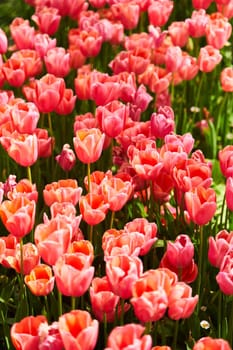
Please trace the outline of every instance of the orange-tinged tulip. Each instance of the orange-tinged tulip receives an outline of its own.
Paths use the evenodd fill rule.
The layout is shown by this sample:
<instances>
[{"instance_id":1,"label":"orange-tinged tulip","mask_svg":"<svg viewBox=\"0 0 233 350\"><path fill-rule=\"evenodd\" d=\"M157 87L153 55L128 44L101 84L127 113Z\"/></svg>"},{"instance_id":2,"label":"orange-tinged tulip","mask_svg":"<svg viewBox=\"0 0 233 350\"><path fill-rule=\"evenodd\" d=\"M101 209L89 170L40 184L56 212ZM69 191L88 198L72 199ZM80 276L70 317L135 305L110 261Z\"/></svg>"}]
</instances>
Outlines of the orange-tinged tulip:
<instances>
[{"instance_id":1,"label":"orange-tinged tulip","mask_svg":"<svg viewBox=\"0 0 233 350\"><path fill-rule=\"evenodd\" d=\"M0 207L0 216L4 225L9 232L18 238L21 238L28 234L32 229L34 225L35 220L35 216L36 206L35 201L31 201L25 197L21 196L14 199L12 201L8 200L3 201Z\"/></svg>"},{"instance_id":2,"label":"orange-tinged tulip","mask_svg":"<svg viewBox=\"0 0 233 350\"><path fill-rule=\"evenodd\" d=\"M89 193L85 196L81 196L79 203L80 211L82 215L83 220L89 224L90 225L96 225L103 221L109 208L109 204L105 203L103 196L101 195Z\"/></svg>"},{"instance_id":3,"label":"orange-tinged tulip","mask_svg":"<svg viewBox=\"0 0 233 350\"><path fill-rule=\"evenodd\" d=\"M25 283L33 294L37 296L43 296L47 295L53 290L55 277L53 277L52 270L48 265L44 264L40 264L36 266L31 270L30 274L26 275L24 279Z\"/></svg>"},{"instance_id":4,"label":"orange-tinged tulip","mask_svg":"<svg viewBox=\"0 0 233 350\"><path fill-rule=\"evenodd\" d=\"M79 185L78 184L76 180L72 179L63 179L56 182L52 182L52 183L46 185L43 191L43 195L46 205L50 206L55 202L60 202L58 203L67 202L71 202L74 206L78 203L80 196L82 192L82 188L77 186Z\"/></svg>"},{"instance_id":5,"label":"orange-tinged tulip","mask_svg":"<svg viewBox=\"0 0 233 350\"><path fill-rule=\"evenodd\" d=\"M97 341L99 326L98 320L92 320L90 315L87 311L79 310L74 310L70 312L62 315L59 319L59 330L64 346L65 350L93 350L95 347Z\"/></svg>"},{"instance_id":6,"label":"orange-tinged tulip","mask_svg":"<svg viewBox=\"0 0 233 350\"><path fill-rule=\"evenodd\" d=\"M77 156L80 161L86 164L89 164L97 161L100 157L103 149L105 138L105 134L104 134L97 128L93 128L89 129L81 129L76 132L76 137L73 138L74 146L75 151Z\"/></svg>"},{"instance_id":7,"label":"orange-tinged tulip","mask_svg":"<svg viewBox=\"0 0 233 350\"><path fill-rule=\"evenodd\" d=\"M203 337L196 342L193 348L193 350L231 350L231 348L229 344L226 340L218 338L216 339L209 337Z\"/></svg>"}]
</instances>

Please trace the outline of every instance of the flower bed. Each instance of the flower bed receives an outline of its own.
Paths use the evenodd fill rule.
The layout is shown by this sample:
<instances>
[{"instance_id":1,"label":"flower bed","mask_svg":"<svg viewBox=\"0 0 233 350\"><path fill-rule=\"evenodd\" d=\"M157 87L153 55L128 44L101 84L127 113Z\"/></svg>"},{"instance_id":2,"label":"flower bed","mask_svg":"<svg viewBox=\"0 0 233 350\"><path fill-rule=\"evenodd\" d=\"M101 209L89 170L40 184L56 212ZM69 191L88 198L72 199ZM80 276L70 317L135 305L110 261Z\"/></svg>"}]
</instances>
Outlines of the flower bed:
<instances>
[{"instance_id":1,"label":"flower bed","mask_svg":"<svg viewBox=\"0 0 233 350\"><path fill-rule=\"evenodd\" d=\"M233 343L233 285L232 264L233 228L232 113L233 99L232 34L233 0L194 0L177 2L169 0L27 0L19 1L8 24L0 30L1 69L0 74L0 119L1 167L0 200L1 235L0 240L0 303L0 339L1 349L57 349L97 349L114 350L118 349L153 350L213 349L230 350Z\"/></svg>"}]
</instances>

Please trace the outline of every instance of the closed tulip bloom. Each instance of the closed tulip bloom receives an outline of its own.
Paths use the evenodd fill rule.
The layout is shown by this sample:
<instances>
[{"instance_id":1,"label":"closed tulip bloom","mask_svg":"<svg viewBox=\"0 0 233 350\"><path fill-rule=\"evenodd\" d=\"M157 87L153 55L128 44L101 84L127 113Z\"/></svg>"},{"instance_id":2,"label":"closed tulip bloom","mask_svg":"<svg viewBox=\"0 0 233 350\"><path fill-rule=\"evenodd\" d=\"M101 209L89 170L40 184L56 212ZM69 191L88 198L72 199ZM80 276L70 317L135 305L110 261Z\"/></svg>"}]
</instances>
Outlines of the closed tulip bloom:
<instances>
[{"instance_id":1,"label":"closed tulip bloom","mask_svg":"<svg viewBox=\"0 0 233 350\"><path fill-rule=\"evenodd\" d=\"M79 310L74 310L62 315L59 319L59 330L63 343L65 350L84 350L82 349L89 350L94 350L95 346L97 342L99 328L99 324L97 320L93 320L90 315L87 311Z\"/></svg>"},{"instance_id":2,"label":"closed tulip bloom","mask_svg":"<svg viewBox=\"0 0 233 350\"><path fill-rule=\"evenodd\" d=\"M230 37L232 32L232 27L231 25L226 18L222 16L222 18L212 18L210 15L210 20L207 25L206 28L206 36L207 44L212 46L217 49L220 49L224 47L227 41Z\"/></svg>"},{"instance_id":3,"label":"closed tulip bloom","mask_svg":"<svg viewBox=\"0 0 233 350\"><path fill-rule=\"evenodd\" d=\"M115 317L116 308L120 299L120 297L118 296L113 292L111 287L108 281L106 276L100 278L99 277L93 278L90 288L90 299L93 312L95 316L99 321L103 321L106 316L107 321L109 322L113 322Z\"/></svg>"},{"instance_id":4,"label":"closed tulip bloom","mask_svg":"<svg viewBox=\"0 0 233 350\"><path fill-rule=\"evenodd\" d=\"M227 208L231 211L233 211L233 177L228 177L226 183L226 187L225 192L226 202Z\"/></svg>"},{"instance_id":5,"label":"closed tulip bloom","mask_svg":"<svg viewBox=\"0 0 233 350\"><path fill-rule=\"evenodd\" d=\"M148 8L149 23L155 26L155 27L159 26L160 27L164 26L167 22L169 18L171 13L172 13L173 7L174 6L173 1L167 0L158 0L160 1L155 1L150 4Z\"/></svg>"},{"instance_id":6,"label":"closed tulip bloom","mask_svg":"<svg viewBox=\"0 0 233 350\"><path fill-rule=\"evenodd\" d=\"M70 54L66 52L66 50L62 47L56 47L47 51L46 55L44 56L44 60L47 72L51 74L53 74L58 77L65 77L69 72L71 67L70 66Z\"/></svg>"},{"instance_id":7,"label":"closed tulip bloom","mask_svg":"<svg viewBox=\"0 0 233 350\"><path fill-rule=\"evenodd\" d=\"M69 202L73 204L73 205L77 205L78 202L80 198L82 192L82 188L78 187L78 183L77 180L73 179L61 179L56 182L52 182L52 183L46 185L43 191L43 194L44 200L47 206L51 206L54 202L58 202L60 203L65 202Z\"/></svg>"},{"instance_id":8,"label":"closed tulip bloom","mask_svg":"<svg viewBox=\"0 0 233 350\"><path fill-rule=\"evenodd\" d=\"M20 102L16 104L15 104L11 110L10 113L13 123L16 129L19 133L32 134L35 130L40 117L40 114L35 104L31 102Z\"/></svg>"},{"instance_id":9,"label":"closed tulip bloom","mask_svg":"<svg viewBox=\"0 0 233 350\"><path fill-rule=\"evenodd\" d=\"M209 17L204 9L200 9L197 11L193 11L191 16L192 17L187 19L184 21L188 24L188 28L190 36L195 37L200 37L205 35L206 26L209 20Z\"/></svg>"},{"instance_id":10,"label":"closed tulip bloom","mask_svg":"<svg viewBox=\"0 0 233 350\"><path fill-rule=\"evenodd\" d=\"M45 324L43 323L47 324L47 320L45 316L40 315L38 316L29 316L24 318L19 322L13 324L10 331L10 335L12 343L16 350L39 349L39 345L40 341L39 331L40 325Z\"/></svg>"},{"instance_id":11,"label":"closed tulip bloom","mask_svg":"<svg viewBox=\"0 0 233 350\"><path fill-rule=\"evenodd\" d=\"M36 266L30 271L30 274L27 274L24 278L25 283L30 290L33 295L40 296L45 296L52 292L54 286L54 282L55 278L53 276L51 267L45 264L40 264Z\"/></svg>"},{"instance_id":12,"label":"closed tulip bloom","mask_svg":"<svg viewBox=\"0 0 233 350\"><path fill-rule=\"evenodd\" d=\"M210 5L212 2L212 0L192 0L192 4L195 9L207 9Z\"/></svg>"},{"instance_id":13,"label":"closed tulip bloom","mask_svg":"<svg viewBox=\"0 0 233 350\"><path fill-rule=\"evenodd\" d=\"M14 18L14 19L10 25L10 29L11 35L15 43L18 50L25 49L33 49L34 47L35 28L31 26L30 25L29 20L24 20L24 19L20 17L19 17Z\"/></svg>"},{"instance_id":14,"label":"closed tulip bloom","mask_svg":"<svg viewBox=\"0 0 233 350\"><path fill-rule=\"evenodd\" d=\"M64 171L71 171L74 166L76 162L76 157L74 151L71 149L69 144L65 144L62 149L61 153L55 157L56 160L61 167Z\"/></svg>"},{"instance_id":15,"label":"closed tulip bloom","mask_svg":"<svg viewBox=\"0 0 233 350\"><path fill-rule=\"evenodd\" d=\"M156 138L164 139L164 137L168 134L172 133L174 131L175 127L174 114L173 116L168 114L169 113L165 113L158 111L158 113L152 113L151 118L150 116L151 126L151 131L152 135Z\"/></svg>"},{"instance_id":16,"label":"closed tulip bloom","mask_svg":"<svg viewBox=\"0 0 233 350\"><path fill-rule=\"evenodd\" d=\"M208 349L215 350L231 350L231 348L229 344L226 340L222 339L207 337L203 337L196 342L193 348L193 350L210 350Z\"/></svg>"},{"instance_id":17,"label":"closed tulip bloom","mask_svg":"<svg viewBox=\"0 0 233 350\"><path fill-rule=\"evenodd\" d=\"M168 299L168 315L171 319L176 320L182 319L189 318L194 311L198 301L198 295L192 297L192 288L188 285L183 282L177 282L172 288L169 294Z\"/></svg>"},{"instance_id":18,"label":"closed tulip bloom","mask_svg":"<svg viewBox=\"0 0 233 350\"><path fill-rule=\"evenodd\" d=\"M196 57L193 57L188 55L184 55L182 59L182 62L178 70L178 73L180 77L184 80L192 80L198 74L199 70Z\"/></svg>"},{"instance_id":19,"label":"closed tulip bloom","mask_svg":"<svg viewBox=\"0 0 233 350\"><path fill-rule=\"evenodd\" d=\"M194 259L191 260L189 264L182 268L172 264L168 258L168 254L166 253L165 253L160 262L159 266L162 268L166 268L170 270L175 273L179 277L179 281L181 281L190 284L188 283L192 283L196 278L198 274L198 267L196 263L195 264Z\"/></svg>"},{"instance_id":20,"label":"closed tulip bloom","mask_svg":"<svg viewBox=\"0 0 233 350\"><path fill-rule=\"evenodd\" d=\"M63 97L65 89L65 84L64 79L48 73L38 80L34 80L30 81L28 85L23 87L23 92L26 97L29 101L34 102L37 106L40 112L47 113L52 112L58 105L61 101Z\"/></svg>"},{"instance_id":21,"label":"closed tulip bloom","mask_svg":"<svg viewBox=\"0 0 233 350\"><path fill-rule=\"evenodd\" d=\"M109 208L109 204L104 201L104 199L103 195L96 194L92 193L89 193L85 196L81 196L79 203L80 212L81 212L83 220L89 224L90 225L96 225L103 221Z\"/></svg>"},{"instance_id":22,"label":"closed tulip bloom","mask_svg":"<svg viewBox=\"0 0 233 350\"><path fill-rule=\"evenodd\" d=\"M186 45L189 37L189 32L187 23L184 21L177 22L175 20L168 28L168 32L172 40L173 45L177 46L182 47Z\"/></svg>"},{"instance_id":23,"label":"closed tulip bloom","mask_svg":"<svg viewBox=\"0 0 233 350\"><path fill-rule=\"evenodd\" d=\"M167 244L167 248L166 253L167 257L171 264L177 267L178 268L183 268L189 265L193 258L194 254L194 246L189 236L183 234L178 236L177 237L174 242L174 243L169 241Z\"/></svg>"},{"instance_id":24,"label":"closed tulip bloom","mask_svg":"<svg viewBox=\"0 0 233 350\"><path fill-rule=\"evenodd\" d=\"M8 40L6 35L4 31L0 28L0 54L2 54L6 53L6 52L8 48Z\"/></svg>"},{"instance_id":25,"label":"closed tulip bloom","mask_svg":"<svg viewBox=\"0 0 233 350\"><path fill-rule=\"evenodd\" d=\"M57 8L42 6L44 7L38 7L35 12L31 17L32 19L37 25L41 33L45 33L51 36L55 34L58 29L60 23L61 17L59 14L59 12Z\"/></svg>"},{"instance_id":26,"label":"closed tulip bloom","mask_svg":"<svg viewBox=\"0 0 233 350\"><path fill-rule=\"evenodd\" d=\"M186 208L191 220L196 224L199 225L204 225L208 223L213 217L216 211L217 206L216 203L216 195L215 191L211 188L206 189L201 186L199 186L192 191L190 191L185 193L185 202Z\"/></svg>"},{"instance_id":27,"label":"closed tulip bloom","mask_svg":"<svg viewBox=\"0 0 233 350\"><path fill-rule=\"evenodd\" d=\"M89 129L81 129L76 132L76 137L73 138L74 146L75 151L77 156L80 161L86 164L88 164L96 162L101 156L104 144L105 138L105 134L101 132L98 128L93 128Z\"/></svg>"},{"instance_id":28,"label":"closed tulip bloom","mask_svg":"<svg viewBox=\"0 0 233 350\"><path fill-rule=\"evenodd\" d=\"M233 16L233 2L231 1L228 2L228 3L224 5L222 4L217 4L217 8L218 12L222 13L224 17L228 18L229 21Z\"/></svg>"},{"instance_id":29,"label":"closed tulip bloom","mask_svg":"<svg viewBox=\"0 0 233 350\"><path fill-rule=\"evenodd\" d=\"M217 275L216 280L218 284L220 289L224 294L229 295L233 295L233 251L229 250L228 252L223 259L223 260L220 266L220 270Z\"/></svg>"},{"instance_id":30,"label":"closed tulip bloom","mask_svg":"<svg viewBox=\"0 0 233 350\"><path fill-rule=\"evenodd\" d=\"M119 82L106 81L102 82L98 81L91 84L91 95L97 106L104 106L115 100L119 100L118 99L120 95L120 91L121 87ZM99 110L101 111L101 107Z\"/></svg>"},{"instance_id":31,"label":"closed tulip bloom","mask_svg":"<svg viewBox=\"0 0 233 350\"><path fill-rule=\"evenodd\" d=\"M34 243L29 242L25 244L24 244L22 248L23 256L23 264L21 264L21 251L20 244L17 244L16 247L15 258L15 262L11 267L15 269L16 272L21 273L21 272L25 275L30 273L33 268L40 263L40 256L37 248Z\"/></svg>"},{"instance_id":32,"label":"closed tulip bloom","mask_svg":"<svg viewBox=\"0 0 233 350\"><path fill-rule=\"evenodd\" d=\"M223 91L228 92L233 92L233 67L227 67L223 69L220 76L220 80L221 86Z\"/></svg>"},{"instance_id":33,"label":"closed tulip bloom","mask_svg":"<svg viewBox=\"0 0 233 350\"><path fill-rule=\"evenodd\" d=\"M49 265L54 265L59 257L63 254L66 253L70 243L71 243L72 233L72 227L70 223L60 217L56 217L45 223L40 224L36 226L34 236L35 243L44 262Z\"/></svg>"},{"instance_id":34,"label":"closed tulip bloom","mask_svg":"<svg viewBox=\"0 0 233 350\"><path fill-rule=\"evenodd\" d=\"M95 114L101 129L106 135L113 138L118 136L124 128L125 127L126 119L129 114L129 110L128 110L127 106L120 102L115 100L109 103L104 106L100 106L96 108L96 110Z\"/></svg>"},{"instance_id":35,"label":"closed tulip bloom","mask_svg":"<svg viewBox=\"0 0 233 350\"><path fill-rule=\"evenodd\" d=\"M107 346L104 350L121 350L125 349L138 350L151 350L152 340L151 336L147 334L143 335L145 329L142 325L131 323L123 326L119 326L114 328L111 332L108 337Z\"/></svg>"},{"instance_id":36,"label":"closed tulip bloom","mask_svg":"<svg viewBox=\"0 0 233 350\"><path fill-rule=\"evenodd\" d=\"M39 55L42 59L45 56L48 50L53 48L56 47L56 38L51 38L48 34L44 34L38 33L35 35L34 42L35 50Z\"/></svg>"},{"instance_id":37,"label":"closed tulip bloom","mask_svg":"<svg viewBox=\"0 0 233 350\"><path fill-rule=\"evenodd\" d=\"M137 257L132 257L125 255L118 255L120 256L109 257L106 261L106 275L109 283L114 293L124 299L128 299L128 298L132 297L132 287L134 283L141 275L143 270L143 266L141 260Z\"/></svg>"},{"instance_id":38,"label":"closed tulip bloom","mask_svg":"<svg viewBox=\"0 0 233 350\"><path fill-rule=\"evenodd\" d=\"M58 289L62 294L67 296L78 297L84 294L88 289L90 285L94 275L94 267L89 265L85 257L74 253L66 253L58 259L53 267L55 277L56 285Z\"/></svg>"},{"instance_id":39,"label":"closed tulip bloom","mask_svg":"<svg viewBox=\"0 0 233 350\"><path fill-rule=\"evenodd\" d=\"M132 221L127 223L124 227L125 231L130 233L137 232L141 233L144 237L145 241L140 250L140 251L139 255L143 255L147 254L152 246L156 241L157 239L156 234L157 236L157 225L153 222L148 222L148 220L144 218L137 218Z\"/></svg>"},{"instance_id":40,"label":"closed tulip bloom","mask_svg":"<svg viewBox=\"0 0 233 350\"><path fill-rule=\"evenodd\" d=\"M75 96L73 90L71 89L65 89L64 92L62 99L55 109L55 112L60 115L67 115L71 114L75 106L75 104L77 96Z\"/></svg>"},{"instance_id":41,"label":"closed tulip bloom","mask_svg":"<svg viewBox=\"0 0 233 350\"><path fill-rule=\"evenodd\" d=\"M226 177L232 177L233 175L233 147L232 145L228 145L221 149L218 154L220 163L220 167L222 174Z\"/></svg>"},{"instance_id":42,"label":"closed tulip bloom","mask_svg":"<svg viewBox=\"0 0 233 350\"><path fill-rule=\"evenodd\" d=\"M21 238L28 234L32 229L34 225L35 220L35 216L36 206L35 202L30 200L23 196L15 198L11 201L7 200L2 202L0 209L0 216L3 223L7 230L17 238Z\"/></svg>"},{"instance_id":43,"label":"closed tulip bloom","mask_svg":"<svg viewBox=\"0 0 233 350\"><path fill-rule=\"evenodd\" d=\"M38 148L38 158L46 158L51 156L53 149L55 141L54 137L50 137L47 129L37 128L36 127L34 134L35 134L37 138Z\"/></svg>"},{"instance_id":44,"label":"closed tulip bloom","mask_svg":"<svg viewBox=\"0 0 233 350\"><path fill-rule=\"evenodd\" d=\"M111 6L111 10L116 21L120 21L123 25L125 29L133 29L138 26L137 25L139 20L140 14L140 9L139 5L133 2L126 3L122 3L118 2L119 3L116 3Z\"/></svg>"},{"instance_id":45,"label":"closed tulip bloom","mask_svg":"<svg viewBox=\"0 0 233 350\"><path fill-rule=\"evenodd\" d=\"M228 232L227 230L222 230L217 233L217 234L215 238L211 236L209 238L208 259L210 263L214 266L218 268L221 266L223 259L233 244L233 231Z\"/></svg>"},{"instance_id":46,"label":"closed tulip bloom","mask_svg":"<svg viewBox=\"0 0 233 350\"><path fill-rule=\"evenodd\" d=\"M200 71L205 72L209 72L213 71L216 66L220 63L222 59L222 55L220 54L219 50L210 45L209 45L202 47L200 50L198 58L198 64Z\"/></svg>"}]
</instances>

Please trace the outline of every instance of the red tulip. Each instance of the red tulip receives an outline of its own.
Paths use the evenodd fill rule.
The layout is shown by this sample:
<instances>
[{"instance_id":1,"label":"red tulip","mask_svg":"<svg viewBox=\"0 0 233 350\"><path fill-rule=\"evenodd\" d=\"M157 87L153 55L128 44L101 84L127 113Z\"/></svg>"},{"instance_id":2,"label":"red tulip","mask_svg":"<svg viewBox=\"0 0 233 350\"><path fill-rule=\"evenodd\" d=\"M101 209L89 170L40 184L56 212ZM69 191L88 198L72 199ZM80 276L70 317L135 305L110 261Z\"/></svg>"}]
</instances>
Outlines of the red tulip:
<instances>
[{"instance_id":1,"label":"red tulip","mask_svg":"<svg viewBox=\"0 0 233 350\"><path fill-rule=\"evenodd\" d=\"M167 22L173 9L173 5L174 7L173 1L167 0L158 0L160 1L153 2L149 5L148 9L149 23L155 26L155 27L159 26L160 27L164 26Z\"/></svg>"},{"instance_id":2,"label":"red tulip","mask_svg":"<svg viewBox=\"0 0 233 350\"><path fill-rule=\"evenodd\" d=\"M61 17L57 8L49 7L43 6L45 7L39 7L37 8L35 13L31 16L31 18L37 25L41 33L45 33L51 36L55 34L58 29L60 23Z\"/></svg>"},{"instance_id":3,"label":"red tulip","mask_svg":"<svg viewBox=\"0 0 233 350\"><path fill-rule=\"evenodd\" d=\"M59 330L64 346L65 350L94 350L97 341L99 324L97 320L92 320L91 316L87 311L79 310L74 310L62 315L59 319Z\"/></svg>"},{"instance_id":4,"label":"red tulip","mask_svg":"<svg viewBox=\"0 0 233 350\"><path fill-rule=\"evenodd\" d=\"M111 7L111 10L116 21L120 21L123 25L125 29L132 29L136 28L139 20L140 14L140 9L139 5L133 2L125 3L117 2L119 3L113 3Z\"/></svg>"}]
</instances>

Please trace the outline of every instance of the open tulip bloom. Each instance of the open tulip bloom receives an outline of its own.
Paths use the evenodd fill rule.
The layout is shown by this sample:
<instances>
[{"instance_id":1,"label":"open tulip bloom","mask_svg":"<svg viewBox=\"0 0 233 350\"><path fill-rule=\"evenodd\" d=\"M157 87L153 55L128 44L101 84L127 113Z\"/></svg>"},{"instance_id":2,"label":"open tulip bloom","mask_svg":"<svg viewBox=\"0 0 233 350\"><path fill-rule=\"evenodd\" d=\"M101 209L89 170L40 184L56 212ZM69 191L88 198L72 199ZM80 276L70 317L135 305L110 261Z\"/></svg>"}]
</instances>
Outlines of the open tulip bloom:
<instances>
[{"instance_id":1,"label":"open tulip bloom","mask_svg":"<svg viewBox=\"0 0 233 350\"><path fill-rule=\"evenodd\" d=\"M230 350L233 345L233 125L233 68L232 64L233 42L233 0L34 0L0 1L0 12L5 20L0 23L0 309L0 349L9 350L209 350Z\"/></svg>"}]
</instances>

